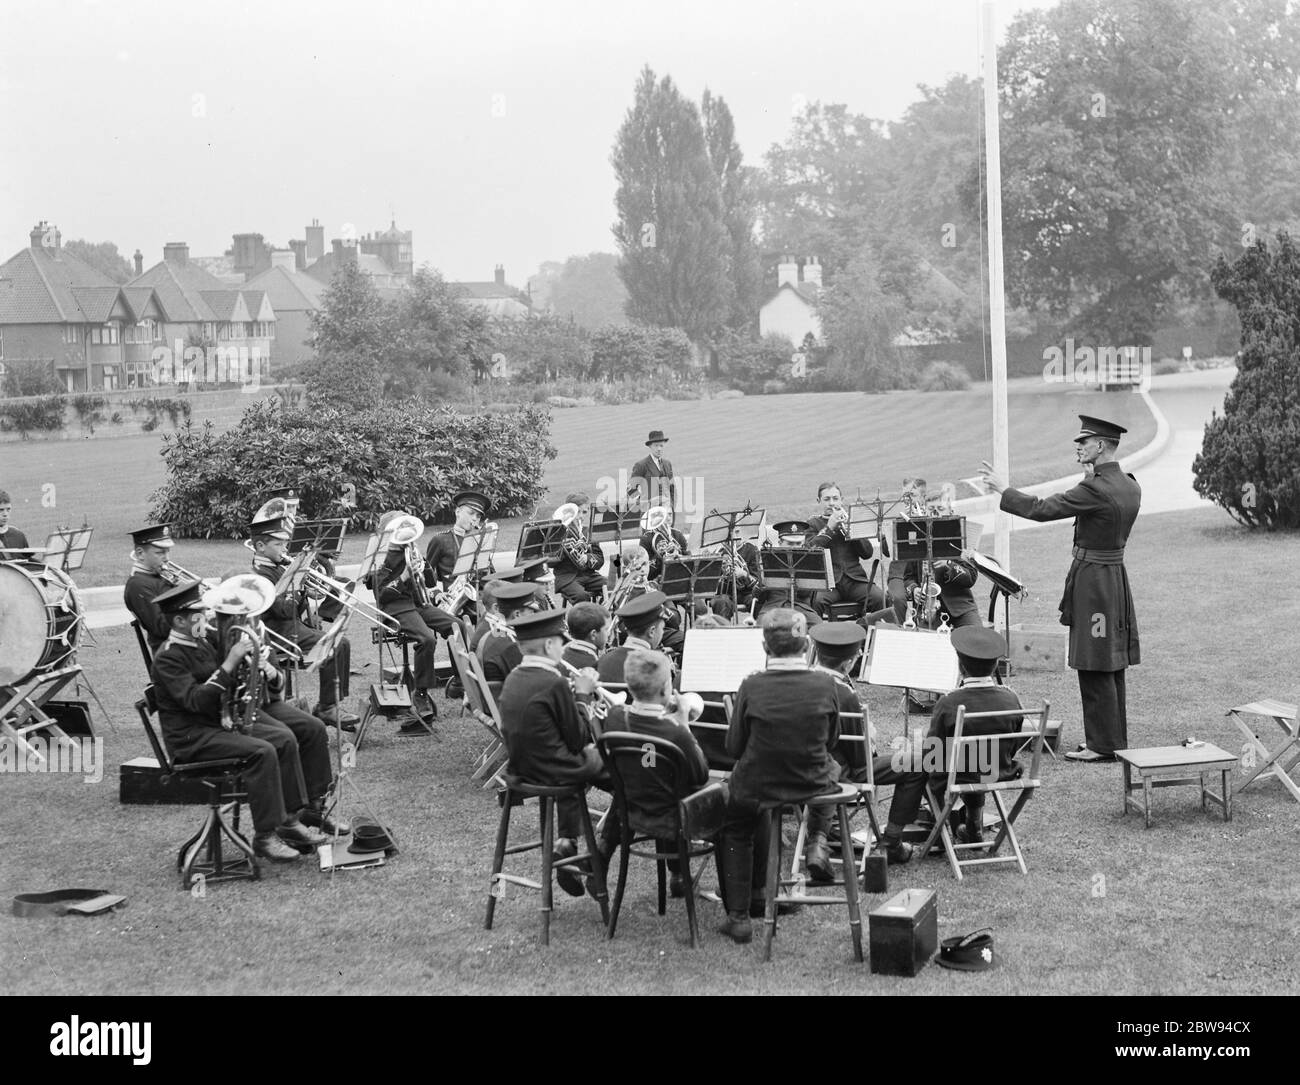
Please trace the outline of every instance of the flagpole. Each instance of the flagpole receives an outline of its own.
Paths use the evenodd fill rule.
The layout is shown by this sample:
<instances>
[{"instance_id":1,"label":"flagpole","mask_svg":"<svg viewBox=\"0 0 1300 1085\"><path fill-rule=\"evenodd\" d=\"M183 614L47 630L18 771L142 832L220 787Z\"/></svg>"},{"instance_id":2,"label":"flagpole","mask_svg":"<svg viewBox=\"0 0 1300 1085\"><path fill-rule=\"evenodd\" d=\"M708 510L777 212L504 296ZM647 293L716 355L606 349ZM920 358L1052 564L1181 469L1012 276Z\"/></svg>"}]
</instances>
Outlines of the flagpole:
<instances>
[{"instance_id":1,"label":"flagpole","mask_svg":"<svg viewBox=\"0 0 1300 1085\"><path fill-rule=\"evenodd\" d=\"M984 0L982 7L983 86L984 102L990 329L993 391L993 465L997 474L1003 478L1009 478L1009 438L1002 224L998 85L997 80L997 38L994 0ZM1010 516L998 509L994 523L994 558L1005 568L1010 568Z\"/></svg>"}]
</instances>

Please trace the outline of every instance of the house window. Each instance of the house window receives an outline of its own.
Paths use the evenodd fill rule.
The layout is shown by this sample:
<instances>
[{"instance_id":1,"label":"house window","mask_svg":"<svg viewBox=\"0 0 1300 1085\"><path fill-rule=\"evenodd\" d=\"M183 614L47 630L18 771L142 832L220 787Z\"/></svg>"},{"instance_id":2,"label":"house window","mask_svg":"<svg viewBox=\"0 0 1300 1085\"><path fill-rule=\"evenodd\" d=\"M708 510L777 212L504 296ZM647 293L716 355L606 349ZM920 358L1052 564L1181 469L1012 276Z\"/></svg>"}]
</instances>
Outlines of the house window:
<instances>
[{"instance_id":1,"label":"house window","mask_svg":"<svg viewBox=\"0 0 1300 1085\"><path fill-rule=\"evenodd\" d=\"M115 390L118 386L118 375L115 366L105 366L103 370L103 390Z\"/></svg>"},{"instance_id":2,"label":"house window","mask_svg":"<svg viewBox=\"0 0 1300 1085\"><path fill-rule=\"evenodd\" d=\"M156 323L149 318L126 328L126 342L136 344L147 344L160 337Z\"/></svg>"},{"instance_id":3,"label":"house window","mask_svg":"<svg viewBox=\"0 0 1300 1085\"><path fill-rule=\"evenodd\" d=\"M114 345L119 343L119 328L116 323L96 327L92 329L92 344L101 345Z\"/></svg>"},{"instance_id":4,"label":"house window","mask_svg":"<svg viewBox=\"0 0 1300 1085\"><path fill-rule=\"evenodd\" d=\"M210 341L217 339L217 324L208 322L203 324L203 338Z\"/></svg>"},{"instance_id":5,"label":"house window","mask_svg":"<svg viewBox=\"0 0 1300 1085\"><path fill-rule=\"evenodd\" d=\"M65 325L63 329L63 342L66 344L76 344L80 341L79 328L75 325Z\"/></svg>"},{"instance_id":6,"label":"house window","mask_svg":"<svg viewBox=\"0 0 1300 1085\"><path fill-rule=\"evenodd\" d=\"M152 386L152 363L140 362L124 362L125 383L127 388L142 388Z\"/></svg>"}]
</instances>

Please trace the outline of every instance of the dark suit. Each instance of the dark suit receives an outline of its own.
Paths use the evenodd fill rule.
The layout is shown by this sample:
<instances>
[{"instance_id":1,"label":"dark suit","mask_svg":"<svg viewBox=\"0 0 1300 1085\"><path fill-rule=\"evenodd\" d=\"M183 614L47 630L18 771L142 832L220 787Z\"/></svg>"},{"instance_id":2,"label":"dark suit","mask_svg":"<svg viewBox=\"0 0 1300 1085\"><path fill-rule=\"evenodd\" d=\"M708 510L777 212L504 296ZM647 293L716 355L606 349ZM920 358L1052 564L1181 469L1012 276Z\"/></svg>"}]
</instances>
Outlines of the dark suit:
<instances>
[{"instance_id":1,"label":"dark suit","mask_svg":"<svg viewBox=\"0 0 1300 1085\"><path fill-rule=\"evenodd\" d=\"M954 733L958 708L964 705L968 713L1014 710L1022 707L1017 695L1007 687L987 684L981 679L963 679L962 685L940 698L934 707L927 740L943 742L945 767L951 754L948 745ZM992 764L993 743L976 755L977 766L988 766L990 774L996 769L996 780L1010 780L1020 777L1021 769L1015 758L1017 742L1004 741L996 744L998 759L996 766ZM963 736L1013 734L1020 733L1023 715L992 721L974 721L963 725ZM946 773L931 773L930 784L942 802L946 784ZM960 771L957 776L957 783L977 782L982 778L979 771ZM966 796L966 806L975 812L984 805L984 795Z\"/></svg>"},{"instance_id":2,"label":"dark suit","mask_svg":"<svg viewBox=\"0 0 1300 1085\"><path fill-rule=\"evenodd\" d=\"M1059 607L1062 624L1070 627L1068 664L1078 672L1087 748L1106 757L1128 746L1126 707L1125 668L1140 663L1140 647L1133 600L1122 556L1141 503L1141 487L1113 461L1099 465L1094 473L1064 493L1040 499L1008 487L1002 494L1001 509L1038 522L1075 517L1073 558Z\"/></svg>"},{"instance_id":3,"label":"dark suit","mask_svg":"<svg viewBox=\"0 0 1300 1085\"><path fill-rule=\"evenodd\" d=\"M402 631L416 641L414 657L415 684L418 689L430 690L436 687L435 653L438 635L449 637L455 629L456 621L445 612L431 605L418 606L409 576L403 577L406 570L406 557L404 547L391 547L375 575L375 594L378 607L397 620Z\"/></svg>"},{"instance_id":4,"label":"dark suit","mask_svg":"<svg viewBox=\"0 0 1300 1085\"><path fill-rule=\"evenodd\" d=\"M671 462L665 458L656 463L652 455L648 455L634 464L630 473L630 493L633 489L639 492L644 507L663 505L676 509L676 493L674 472Z\"/></svg>"},{"instance_id":5,"label":"dark suit","mask_svg":"<svg viewBox=\"0 0 1300 1085\"><path fill-rule=\"evenodd\" d=\"M826 518L814 517L808 521L813 533L806 544L811 548L828 549L831 554L833 589L818 594L818 604L853 602L865 604L868 610L874 611L883 606L883 594L861 562L876 555L875 545L868 539L848 539L838 530L828 530Z\"/></svg>"},{"instance_id":6,"label":"dark suit","mask_svg":"<svg viewBox=\"0 0 1300 1085\"><path fill-rule=\"evenodd\" d=\"M162 642L166 640L171 631L171 622L152 601L173 586L171 582L156 574L151 574L140 571L132 571L124 587L124 602L127 608L139 622L144 633L151 653L156 654Z\"/></svg>"},{"instance_id":7,"label":"dark suit","mask_svg":"<svg viewBox=\"0 0 1300 1085\"><path fill-rule=\"evenodd\" d=\"M30 546L24 533L15 528L9 527L0 533L0 560L7 560L16 555L12 555L7 551L25 549Z\"/></svg>"},{"instance_id":8,"label":"dark suit","mask_svg":"<svg viewBox=\"0 0 1300 1085\"><path fill-rule=\"evenodd\" d=\"M323 632L306 624L300 618L299 600L287 590L262 617L264 624L273 632L295 643L305 656L322 638ZM319 692L318 704L324 709L336 704L339 698L348 696L350 689L350 641L345 637L337 641L334 651L318 670ZM261 558L255 558L252 567L253 572L277 584L283 575L283 567Z\"/></svg>"},{"instance_id":9,"label":"dark suit","mask_svg":"<svg viewBox=\"0 0 1300 1085\"><path fill-rule=\"evenodd\" d=\"M947 612L951 628L982 625L978 606L971 591L978 577L978 570L972 563L959 559L949 559L934 572L934 578L940 589L935 625L939 625L938 612ZM889 578L890 600L894 606L900 623L905 619L907 601L912 598L912 592L922 584L922 561L896 562L891 565ZM917 607L917 621L920 625L921 613Z\"/></svg>"}]
</instances>

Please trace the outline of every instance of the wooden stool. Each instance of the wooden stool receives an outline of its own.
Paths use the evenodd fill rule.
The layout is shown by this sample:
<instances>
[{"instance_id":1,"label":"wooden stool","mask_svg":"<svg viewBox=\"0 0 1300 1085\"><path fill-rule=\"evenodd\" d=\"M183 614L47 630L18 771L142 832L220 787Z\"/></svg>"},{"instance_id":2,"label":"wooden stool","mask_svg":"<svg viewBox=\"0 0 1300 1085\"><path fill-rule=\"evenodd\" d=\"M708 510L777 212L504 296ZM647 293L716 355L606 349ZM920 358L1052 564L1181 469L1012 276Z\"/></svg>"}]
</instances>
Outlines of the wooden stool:
<instances>
[{"instance_id":1,"label":"wooden stool","mask_svg":"<svg viewBox=\"0 0 1300 1085\"><path fill-rule=\"evenodd\" d=\"M499 793L502 809L489 885L485 929L492 929L495 907L507 883L542 891L540 945L549 946L550 921L553 903L553 874L558 869L590 862L603 924L609 926L609 908L604 863L599 852L586 801L584 784L549 787L525 783L512 776L506 776L506 789ZM571 797L578 801L587 851L561 860L553 859L556 800ZM537 798L540 803L541 840L508 847L511 809L529 798ZM542 850L542 877L540 882L502 872L505 857L538 849Z\"/></svg>"},{"instance_id":2,"label":"wooden stool","mask_svg":"<svg viewBox=\"0 0 1300 1085\"><path fill-rule=\"evenodd\" d=\"M798 885L802 891L803 878L781 878L781 819L787 808L793 810L795 803L780 803L768 808L766 814L770 822L765 901L764 961L770 960L772 942L775 935L778 904L789 903L812 905L847 905L855 958L859 962L863 961L862 932L856 864L850 832L848 811L859 799L858 789L850 784L834 792L810 797L801 803L807 808L834 806L838 823L841 858L841 878L827 885L844 887L844 896L811 896L803 893L779 894L781 886Z\"/></svg>"},{"instance_id":3,"label":"wooden stool","mask_svg":"<svg viewBox=\"0 0 1300 1085\"><path fill-rule=\"evenodd\" d=\"M1207 799L1216 803L1223 809L1224 821L1231 821L1231 791L1228 777L1238 762L1237 756L1210 744L1194 747L1176 746L1141 749L1117 750L1115 756L1123 765L1124 815L1131 809L1144 814L1145 829L1151 826L1151 797L1153 788L1196 784L1200 789L1202 810L1207 809ZM1206 786L1206 775L1220 773L1222 796L1216 795ZM1131 778L1133 768L1137 770L1140 781L1133 785ZM1139 802L1131 796L1140 789L1144 800Z\"/></svg>"}]
</instances>

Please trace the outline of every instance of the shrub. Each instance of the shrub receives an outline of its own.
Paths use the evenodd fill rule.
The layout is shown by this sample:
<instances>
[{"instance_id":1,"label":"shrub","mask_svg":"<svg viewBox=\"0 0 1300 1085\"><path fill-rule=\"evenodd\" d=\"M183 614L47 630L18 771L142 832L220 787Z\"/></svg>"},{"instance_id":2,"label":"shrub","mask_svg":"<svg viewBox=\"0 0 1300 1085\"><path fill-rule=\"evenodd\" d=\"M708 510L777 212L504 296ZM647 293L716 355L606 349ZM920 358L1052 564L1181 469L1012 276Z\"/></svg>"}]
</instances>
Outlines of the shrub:
<instances>
[{"instance_id":1,"label":"shrub","mask_svg":"<svg viewBox=\"0 0 1300 1085\"><path fill-rule=\"evenodd\" d=\"M2 394L7 397L26 397L56 395L64 391L63 383L58 379L52 362L6 362Z\"/></svg>"},{"instance_id":2,"label":"shrub","mask_svg":"<svg viewBox=\"0 0 1300 1085\"><path fill-rule=\"evenodd\" d=\"M967 390L970 385L969 372L964 366L949 362L936 360L929 363L921 373L917 385L920 391L925 392Z\"/></svg>"},{"instance_id":3,"label":"shrub","mask_svg":"<svg viewBox=\"0 0 1300 1085\"><path fill-rule=\"evenodd\" d=\"M1242 330L1237 374L1226 397L1222 417L1215 413L1206 425L1202 449L1193 464L1195 490L1220 505L1242 523L1271 530L1300 528L1300 252L1286 233L1280 232L1273 252L1262 239L1230 266L1221 256L1210 276L1218 294L1236 306Z\"/></svg>"},{"instance_id":4,"label":"shrub","mask_svg":"<svg viewBox=\"0 0 1300 1085\"><path fill-rule=\"evenodd\" d=\"M301 494L301 516L309 518L348 516L351 528L371 528L385 510L403 508L429 521L451 517L450 499L462 488L481 489L493 498L493 518L515 515L534 506L543 493L543 464L557 453L549 441L550 416L546 410L528 407L504 413L461 414L417 403L385 404L370 410L285 410L272 398L249 406L236 428L218 435L209 421L199 430L188 420L176 433L163 435L163 454L169 481L151 496L151 515L174 524L178 534L194 537L240 537L268 489L292 483ZM348 484L355 487L355 509L344 510L337 502Z\"/></svg>"},{"instance_id":5,"label":"shrub","mask_svg":"<svg viewBox=\"0 0 1300 1085\"><path fill-rule=\"evenodd\" d=\"M53 432L64 428L64 402L61 396L51 395L8 403L0 404L0 429L7 431L17 431L25 440L31 431Z\"/></svg>"}]
</instances>

